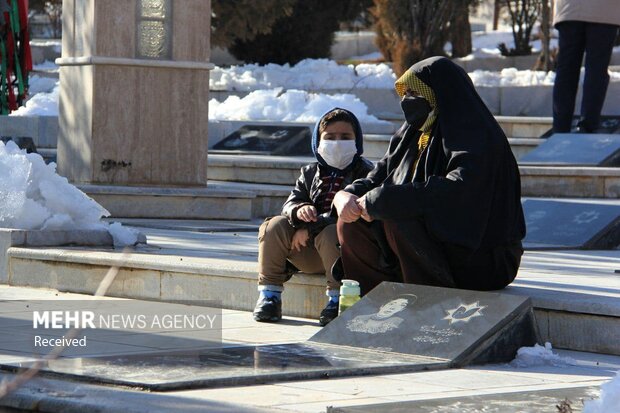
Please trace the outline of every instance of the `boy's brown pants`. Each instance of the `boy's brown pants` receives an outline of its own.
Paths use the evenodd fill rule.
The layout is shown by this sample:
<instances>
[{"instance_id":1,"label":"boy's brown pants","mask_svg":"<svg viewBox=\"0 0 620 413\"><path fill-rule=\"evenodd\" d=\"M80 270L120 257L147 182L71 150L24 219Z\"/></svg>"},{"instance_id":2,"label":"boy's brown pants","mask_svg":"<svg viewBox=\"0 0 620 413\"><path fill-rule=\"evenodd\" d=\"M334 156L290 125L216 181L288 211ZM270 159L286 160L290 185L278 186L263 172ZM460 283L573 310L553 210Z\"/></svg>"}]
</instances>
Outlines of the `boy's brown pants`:
<instances>
[{"instance_id":1,"label":"boy's brown pants","mask_svg":"<svg viewBox=\"0 0 620 413\"><path fill-rule=\"evenodd\" d=\"M331 273L332 266L340 254L337 244L338 240L336 230L336 225L328 225L313 240L309 240L306 246L301 248L301 251L291 250L292 237L296 231L284 216L277 216L265 221L260 227L258 236L259 242L259 253L258 257L259 267L258 284L264 285L282 286L291 276L286 270L286 261L288 260L303 273L322 273L326 275L328 290L339 290L340 283L335 280Z\"/></svg>"}]
</instances>

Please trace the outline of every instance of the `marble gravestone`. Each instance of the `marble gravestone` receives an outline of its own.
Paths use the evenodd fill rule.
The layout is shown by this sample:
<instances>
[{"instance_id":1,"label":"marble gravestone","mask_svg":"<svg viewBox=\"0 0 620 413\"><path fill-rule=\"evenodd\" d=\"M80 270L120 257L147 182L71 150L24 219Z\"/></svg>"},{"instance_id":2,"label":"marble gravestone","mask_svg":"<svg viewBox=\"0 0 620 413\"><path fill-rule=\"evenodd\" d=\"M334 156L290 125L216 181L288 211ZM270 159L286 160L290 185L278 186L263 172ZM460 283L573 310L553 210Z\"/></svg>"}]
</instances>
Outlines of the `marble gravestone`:
<instances>
[{"instance_id":1,"label":"marble gravestone","mask_svg":"<svg viewBox=\"0 0 620 413\"><path fill-rule=\"evenodd\" d=\"M346 311L311 338L311 342L348 346L380 351L414 355L446 360L454 367L473 363L500 362L512 360L518 348L535 344L537 337L529 298L505 294L383 282L354 306L354 311Z\"/></svg>"},{"instance_id":2,"label":"marble gravestone","mask_svg":"<svg viewBox=\"0 0 620 413\"><path fill-rule=\"evenodd\" d=\"M561 166L598 166L609 167L620 166L620 134L582 134L569 133L565 134L554 134L539 146L523 156L518 162L522 165Z\"/></svg>"},{"instance_id":3,"label":"marble gravestone","mask_svg":"<svg viewBox=\"0 0 620 413\"><path fill-rule=\"evenodd\" d=\"M177 354L168 351L163 354L121 354L61 359L45 362L41 372L104 383L133 386L159 391L207 387L216 387L322 378L408 372L464 366L473 363L501 362L511 360L519 347L533 345L537 338L530 298L498 293L481 292L384 282L306 342L257 346L222 345L218 348L187 350ZM9 370L28 366L25 362L3 361L0 353L0 367Z\"/></svg>"},{"instance_id":4,"label":"marble gravestone","mask_svg":"<svg viewBox=\"0 0 620 413\"><path fill-rule=\"evenodd\" d=\"M599 128L592 133L607 134L620 134L620 116L608 115L602 115L601 118ZM575 130L580 120L580 116L574 116L572 121L571 130ZM553 129L551 128L544 133L540 138L548 138L553 135Z\"/></svg>"},{"instance_id":5,"label":"marble gravestone","mask_svg":"<svg viewBox=\"0 0 620 413\"><path fill-rule=\"evenodd\" d=\"M304 126L244 125L239 129L226 137L221 141L214 145L212 153L257 154L291 156L311 156L311 133L310 129Z\"/></svg>"},{"instance_id":6,"label":"marble gravestone","mask_svg":"<svg viewBox=\"0 0 620 413\"><path fill-rule=\"evenodd\" d=\"M540 249L549 248L554 249L563 248L595 249L602 250L615 248L620 242L620 205L589 202L583 202L552 200L527 199L522 202L526 221L527 233L524 243L526 249Z\"/></svg>"}]
</instances>

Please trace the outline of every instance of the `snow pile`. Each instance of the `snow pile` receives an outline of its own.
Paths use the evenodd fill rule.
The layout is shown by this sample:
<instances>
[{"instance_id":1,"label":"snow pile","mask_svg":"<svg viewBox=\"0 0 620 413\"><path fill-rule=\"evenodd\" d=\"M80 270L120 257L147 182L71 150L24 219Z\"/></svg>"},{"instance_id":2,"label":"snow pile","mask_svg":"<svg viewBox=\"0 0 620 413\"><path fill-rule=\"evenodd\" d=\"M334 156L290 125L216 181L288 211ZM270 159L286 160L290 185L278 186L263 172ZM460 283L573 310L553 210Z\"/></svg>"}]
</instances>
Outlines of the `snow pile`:
<instances>
[{"instance_id":1,"label":"snow pile","mask_svg":"<svg viewBox=\"0 0 620 413\"><path fill-rule=\"evenodd\" d=\"M293 66L273 64L264 65L250 64L226 68L216 67L210 74L210 90L230 90L247 91L283 87L289 89L320 90L361 88L392 88L396 78L390 67L386 64L339 65L336 61L325 59L305 59Z\"/></svg>"},{"instance_id":2,"label":"snow pile","mask_svg":"<svg viewBox=\"0 0 620 413\"><path fill-rule=\"evenodd\" d=\"M501 72L478 70L468 73L475 86L495 87L502 86L521 86L519 87L542 85L553 85L555 78L555 72L551 72L527 70L518 70L515 68L505 68Z\"/></svg>"},{"instance_id":3,"label":"snow pile","mask_svg":"<svg viewBox=\"0 0 620 413\"><path fill-rule=\"evenodd\" d=\"M620 370L614 379L606 383L601 386L601 395L599 399L586 401L584 404L583 413L602 413L617 412L620 408Z\"/></svg>"},{"instance_id":4,"label":"snow pile","mask_svg":"<svg viewBox=\"0 0 620 413\"><path fill-rule=\"evenodd\" d=\"M53 91L55 87L59 85L58 79L33 75L29 76L29 85L28 92L29 96L33 96L39 93L48 93Z\"/></svg>"},{"instance_id":5,"label":"snow pile","mask_svg":"<svg viewBox=\"0 0 620 413\"><path fill-rule=\"evenodd\" d=\"M46 164L39 154L28 154L10 140L6 145L0 141L0 212L0 227L31 230L107 230L110 225L100 220L104 216L110 216L109 212L62 177L57 174L55 164ZM137 241L137 234L128 228L119 228L120 224L110 231L116 246L131 245Z\"/></svg>"},{"instance_id":6,"label":"snow pile","mask_svg":"<svg viewBox=\"0 0 620 413\"><path fill-rule=\"evenodd\" d=\"M59 88L58 83L50 93L39 93L31 97L26 103L26 104L10 114L10 116L58 116Z\"/></svg>"},{"instance_id":7,"label":"snow pile","mask_svg":"<svg viewBox=\"0 0 620 413\"><path fill-rule=\"evenodd\" d=\"M315 122L326 112L335 107L344 108L354 113L362 123L380 123L385 122L368 113L367 106L355 96L350 94L337 94L333 95L315 94L299 90L288 90L284 93L282 87L277 89L259 90L249 93L246 97L231 96L221 103L214 99L209 101L209 119L216 120L275 120L287 122Z\"/></svg>"},{"instance_id":8,"label":"snow pile","mask_svg":"<svg viewBox=\"0 0 620 413\"><path fill-rule=\"evenodd\" d=\"M523 347L518 350L516 358L510 362L510 366L517 368L525 368L543 365L547 365L559 367L576 365L577 363L574 359L567 357L562 357L552 352L552 343L546 342L544 347L538 344L532 347Z\"/></svg>"}]
</instances>

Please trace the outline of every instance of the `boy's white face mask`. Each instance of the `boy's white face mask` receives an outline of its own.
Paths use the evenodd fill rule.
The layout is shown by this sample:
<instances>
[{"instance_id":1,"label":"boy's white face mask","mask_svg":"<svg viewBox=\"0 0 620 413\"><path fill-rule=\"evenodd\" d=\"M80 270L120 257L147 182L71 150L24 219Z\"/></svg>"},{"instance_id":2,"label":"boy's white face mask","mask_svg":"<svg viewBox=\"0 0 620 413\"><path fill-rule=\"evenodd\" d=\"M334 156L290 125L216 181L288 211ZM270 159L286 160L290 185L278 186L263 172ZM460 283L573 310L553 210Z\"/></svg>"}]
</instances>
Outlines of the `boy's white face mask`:
<instances>
[{"instance_id":1,"label":"boy's white face mask","mask_svg":"<svg viewBox=\"0 0 620 413\"><path fill-rule=\"evenodd\" d=\"M356 143L354 140L320 140L317 152L329 166L342 170L349 166L357 152Z\"/></svg>"}]
</instances>

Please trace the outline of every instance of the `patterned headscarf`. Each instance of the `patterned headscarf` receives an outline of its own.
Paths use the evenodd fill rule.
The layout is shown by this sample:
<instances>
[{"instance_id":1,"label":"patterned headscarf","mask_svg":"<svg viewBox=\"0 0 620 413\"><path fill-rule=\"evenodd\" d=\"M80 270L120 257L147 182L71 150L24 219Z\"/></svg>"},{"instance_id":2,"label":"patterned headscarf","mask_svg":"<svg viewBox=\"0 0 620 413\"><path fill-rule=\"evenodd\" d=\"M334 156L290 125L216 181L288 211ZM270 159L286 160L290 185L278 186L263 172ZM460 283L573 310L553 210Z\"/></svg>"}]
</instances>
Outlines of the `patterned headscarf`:
<instances>
[{"instance_id":1,"label":"patterned headscarf","mask_svg":"<svg viewBox=\"0 0 620 413\"><path fill-rule=\"evenodd\" d=\"M415 75L411 70L407 70L395 83L395 87L396 91L401 98L405 95L407 88L418 93L428 101L432 109L432 111L425 122L420 129L424 134L429 134L431 131L436 120L439 111L437 107L435 94L432 89Z\"/></svg>"}]
</instances>

